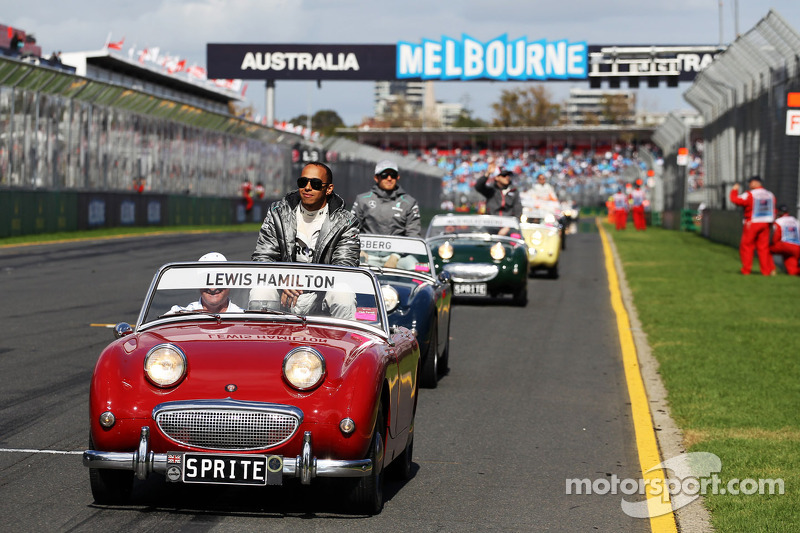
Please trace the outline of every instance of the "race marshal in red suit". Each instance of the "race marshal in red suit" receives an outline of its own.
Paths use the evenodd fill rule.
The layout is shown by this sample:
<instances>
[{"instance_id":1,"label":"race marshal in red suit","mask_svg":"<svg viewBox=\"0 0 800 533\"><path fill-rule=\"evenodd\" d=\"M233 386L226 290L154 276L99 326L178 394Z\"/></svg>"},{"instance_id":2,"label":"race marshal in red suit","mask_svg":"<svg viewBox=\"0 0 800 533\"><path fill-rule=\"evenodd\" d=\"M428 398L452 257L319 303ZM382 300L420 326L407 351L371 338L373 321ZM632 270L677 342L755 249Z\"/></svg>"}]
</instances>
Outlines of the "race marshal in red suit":
<instances>
[{"instance_id":1,"label":"race marshal in red suit","mask_svg":"<svg viewBox=\"0 0 800 533\"><path fill-rule=\"evenodd\" d=\"M798 267L798 262L800 259L800 225L795 217L791 216L786 205L780 205L777 210L778 216L773 225L772 242L770 249L771 253L783 256L784 265L789 275L798 275L800 271Z\"/></svg>"},{"instance_id":2,"label":"race marshal in red suit","mask_svg":"<svg viewBox=\"0 0 800 533\"><path fill-rule=\"evenodd\" d=\"M774 195L763 187L759 176L754 176L749 179L749 190L739 195L739 184L734 184L730 194L730 200L733 204L744 207L743 230L739 248L742 265L741 274L750 275L752 266L754 250L758 258L760 268L762 275L774 275L775 266L769 250L770 228L775 219L776 200Z\"/></svg>"},{"instance_id":3,"label":"race marshal in red suit","mask_svg":"<svg viewBox=\"0 0 800 533\"><path fill-rule=\"evenodd\" d=\"M617 192L612 197L614 209L615 230L625 230L626 228L628 213L628 197L620 187Z\"/></svg>"},{"instance_id":4,"label":"race marshal in red suit","mask_svg":"<svg viewBox=\"0 0 800 533\"><path fill-rule=\"evenodd\" d=\"M632 212L635 229L643 231L646 229L645 210L645 205L646 195L645 191L641 189L640 185L637 183L634 190L631 194Z\"/></svg>"}]
</instances>

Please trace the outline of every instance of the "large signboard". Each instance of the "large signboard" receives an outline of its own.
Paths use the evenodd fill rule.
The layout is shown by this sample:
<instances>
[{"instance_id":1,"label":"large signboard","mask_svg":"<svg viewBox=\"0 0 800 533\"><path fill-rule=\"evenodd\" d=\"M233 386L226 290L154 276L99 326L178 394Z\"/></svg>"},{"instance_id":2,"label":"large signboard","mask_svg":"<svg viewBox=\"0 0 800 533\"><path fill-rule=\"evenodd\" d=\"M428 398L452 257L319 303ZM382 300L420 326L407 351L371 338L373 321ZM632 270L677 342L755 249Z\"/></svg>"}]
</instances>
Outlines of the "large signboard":
<instances>
[{"instance_id":1,"label":"large signboard","mask_svg":"<svg viewBox=\"0 0 800 533\"><path fill-rule=\"evenodd\" d=\"M257 44L207 44L207 68L209 78L259 79L272 80L390 80L396 77L395 59L396 55L396 45L345 45Z\"/></svg>"},{"instance_id":2,"label":"large signboard","mask_svg":"<svg viewBox=\"0 0 800 533\"><path fill-rule=\"evenodd\" d=\"M590 70L588 76L593 86L599 86L600 81L608 81L613 85L618 86L621 80L626 80L629 86L638 87L639 81L645 81L651 86L658 85L659 80L666 79L669 85L676 86L681 81L691 81L712 62L715 56L725 50L717 46L620 46L610 45L604 46L594 45L589 47L589 56Z\"/></svg>"},{"instance_id":3,"label":"large signboard","mask_svg":"<svg viewBox=\"0 0 800 533\"><path fill-rule=\"evenodd\" d=\"M639 80L645 79L651 85L665 78L670 85L692 80L722 49L715 46L591 46L582 41L510 39L505 35L484 42L465 35L458 39L446 37L436 40L425 39L418 43L399 42L395 45L236 44L207 44L208 78L283 80L496 80L502 81L549 80L590 80L593 86L604 80L618 86L620 80L625 80L632 86L638 86Z\"/></svg>"}]
</instances>

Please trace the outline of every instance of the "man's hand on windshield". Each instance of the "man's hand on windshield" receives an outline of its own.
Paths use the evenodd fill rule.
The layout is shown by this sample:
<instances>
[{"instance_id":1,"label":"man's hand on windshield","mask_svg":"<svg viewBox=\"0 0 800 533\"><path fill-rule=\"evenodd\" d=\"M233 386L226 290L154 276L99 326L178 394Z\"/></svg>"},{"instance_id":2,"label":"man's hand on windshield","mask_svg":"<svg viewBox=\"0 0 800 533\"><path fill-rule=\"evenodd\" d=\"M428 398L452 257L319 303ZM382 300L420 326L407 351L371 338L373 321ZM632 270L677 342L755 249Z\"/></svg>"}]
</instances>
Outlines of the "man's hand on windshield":
<instances>
[{"instance_id":1,"label":"man's hand on windshield","mask_svg":"<svg viewBox=\"0 0 800 533\"><path fill-rule=\"evenodd\" d=\"M303 293L303 290L289 289L283 289L281 295L281 305L283 308L290 309L296 305L299 295Z\"/></svg>"}]
</instances>

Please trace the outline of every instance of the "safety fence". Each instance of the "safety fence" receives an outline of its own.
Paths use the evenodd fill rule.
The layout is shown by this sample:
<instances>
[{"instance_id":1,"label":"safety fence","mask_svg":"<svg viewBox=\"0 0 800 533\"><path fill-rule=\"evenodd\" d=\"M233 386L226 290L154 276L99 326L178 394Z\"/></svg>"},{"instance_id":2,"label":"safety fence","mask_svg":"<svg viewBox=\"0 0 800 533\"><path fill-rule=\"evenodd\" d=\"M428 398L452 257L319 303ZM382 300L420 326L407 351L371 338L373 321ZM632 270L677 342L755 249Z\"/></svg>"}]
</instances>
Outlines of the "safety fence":
<instances>
[{"instance_id":1,"label":"safety fence","mask_svg":"<svg viewBox=\"0 0 800 533\"><path fill-rule=\"evenodd\" d=\"M654 133L654 140L664 152L663 178L665 199L665 212L673 212L670 218L678 230L677 221L687 216L681 212L699 205L705 208L701 230L704 235L721 242L737 245L741 231L741 216L727 199L734 183L744 184L751 175L761 176L765 186L777 196L778 202L799 207L798 180L800 176L800 137L786 135L787 94L800 90L800 35L773 9L767 15L750 30L739 37L702 72L684 94L686 100L702 114L704 120L703 137L704 188L693 193L687 190L686 167L678 165L678 147L690 146L696 139L690 139L689 128L675 113Z\"/></svg>"},{"instance_id":2,"label":"safety fence","mask_svg":"<svg viewBox=\"0 0 800 533\"><path fill-rule=\"evenodd\" d=\"M46 63L37 64L0 56L0 236L122 225L217 223L243 222L259 216L266 200L279 198L292 189L303 165L311 161L327 162L333 169L336 191L349 202L371 186L375 163L390 154L354 142L335 138L326 140L327 147L294 134L113 83L88 79ZM410 158L396 158L401 168L403 187L425 207L438 206L442 172ZM243 183L260 184L261 196L252 209L240 214Z\"/></svg>"}]
</instances>

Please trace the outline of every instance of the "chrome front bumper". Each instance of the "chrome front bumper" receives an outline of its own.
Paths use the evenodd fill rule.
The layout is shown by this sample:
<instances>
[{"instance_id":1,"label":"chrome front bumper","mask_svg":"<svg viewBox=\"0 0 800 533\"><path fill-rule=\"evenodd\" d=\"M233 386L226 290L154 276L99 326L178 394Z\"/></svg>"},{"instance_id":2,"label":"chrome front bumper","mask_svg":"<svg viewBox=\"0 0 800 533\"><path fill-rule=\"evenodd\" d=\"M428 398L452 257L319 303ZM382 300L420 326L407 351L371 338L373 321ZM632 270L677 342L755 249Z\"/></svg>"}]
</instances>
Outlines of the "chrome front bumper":
<instances>
[{"instance_id":1,"label":"chrome front bumper","mask_svg":"<svg viewBox=\"0 0 800 533\"><path fill-rule=\"evenodd\" d=\"M345 460L318 459L312 455L311 431L305 431L303 439L303 446L301 454L294 458L283 457L283 478L300 478L301 484L309 484L314 477L338 477L342 478L363 477L370 475L373 467L372 459ZM83 465L90 468L102 469L133 470L138 478L144 480L153 472L166 474L168 466L167 453L155 453L149 450L150 427L144 426L141 430L138 450L133 452L114 452L87 450L83 452Z\"/></svg>"}]
</instances>

